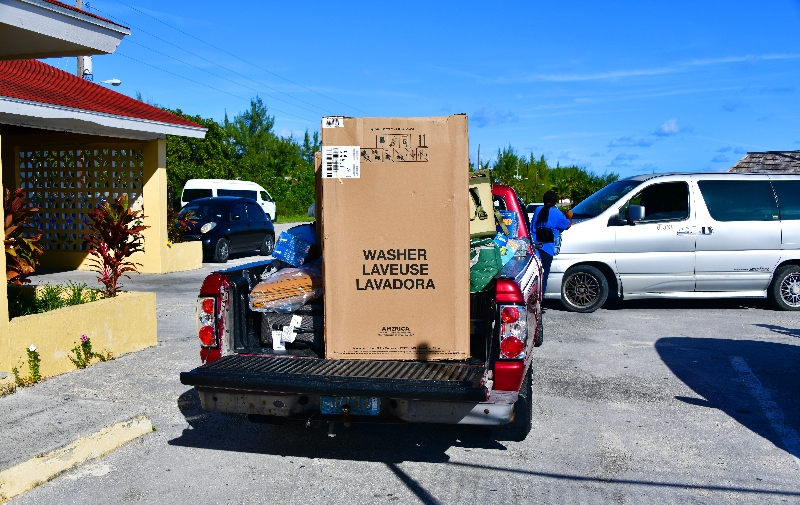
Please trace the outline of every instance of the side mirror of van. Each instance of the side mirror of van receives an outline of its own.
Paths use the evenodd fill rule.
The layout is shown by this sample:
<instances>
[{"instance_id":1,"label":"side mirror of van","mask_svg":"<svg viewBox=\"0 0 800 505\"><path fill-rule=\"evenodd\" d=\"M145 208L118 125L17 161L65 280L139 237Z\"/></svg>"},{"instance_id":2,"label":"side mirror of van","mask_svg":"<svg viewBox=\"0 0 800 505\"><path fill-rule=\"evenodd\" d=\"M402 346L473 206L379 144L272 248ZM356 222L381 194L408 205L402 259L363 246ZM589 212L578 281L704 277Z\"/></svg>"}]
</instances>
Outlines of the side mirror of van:
<instances>
[{"instance_id":1,"label":"side mirror of van","mask_svg":"<svg viewBox=\"0 0 800 505\"><path fill-rule=\"evenodd\" d=\"M632 224L645 218L645 207L638 205L630 205L628 211L628 221Z\"/></svg>"}]
</instances>

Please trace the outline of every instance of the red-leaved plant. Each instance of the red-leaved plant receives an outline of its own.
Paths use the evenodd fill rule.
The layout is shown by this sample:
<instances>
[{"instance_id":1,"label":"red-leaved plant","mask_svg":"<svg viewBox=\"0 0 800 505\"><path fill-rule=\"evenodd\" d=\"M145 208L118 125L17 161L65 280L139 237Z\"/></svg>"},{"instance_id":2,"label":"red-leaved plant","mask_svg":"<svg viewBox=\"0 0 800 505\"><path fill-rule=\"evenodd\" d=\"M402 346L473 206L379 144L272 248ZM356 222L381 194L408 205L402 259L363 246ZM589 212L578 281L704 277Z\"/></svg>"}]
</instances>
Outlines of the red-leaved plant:
<instances>
[{"instance_id":1,"label":"red-leaved plant","mask_svg":"<svg viewBox=\"0 0 800 505\"><path fill-rule=\"evenodd\" d=\"M31 275L39 265L40 258L44 251L39 244L42 234L38 233L25 236L25 232L29 229L27 223L29 218L38 213L40 209L32 205L27 201L25 189L17 188L12 192L6 189L3 198L4 221L5 237L4 241L6 258L6 272L7 284L22 285L30 282L27 276Z\"/></svg>"},{"instance_id":2,"label":"red-leaved plant","mask_svg":"<svg viewBox=\"0 0 800 505\"><path fill-rule=\"evenodd\" d=\"M190 230L197 222L193 212L189 211L185 215L181 216L179 212L174 210L170 210L167 217L168 223L168 239L170 243L180 243L185 241L186 232Z\"/></svg>"},{"instance_id":3,"label":"red-leaved plant","mask_svg":"<svg viewBox=\"0 0 800 505\"><path fill-rule=\"evenodd\" d=\"M105 286L104 293L107 297L114 297L122 286L119 281L122 276L130 279L129 272L138 272L137 267L142 265L128 260L130 256L137 252L143 251L144 242L142 232L149 226L143 226L142 221L145 217L141 210L130 209L127 193L114 200L104 201L88 214L92 222L89 226L92 232L83 234L83 239L92 257L90 261L92 267L98 274L98 281Z\"/></svg>"}]
</instances>

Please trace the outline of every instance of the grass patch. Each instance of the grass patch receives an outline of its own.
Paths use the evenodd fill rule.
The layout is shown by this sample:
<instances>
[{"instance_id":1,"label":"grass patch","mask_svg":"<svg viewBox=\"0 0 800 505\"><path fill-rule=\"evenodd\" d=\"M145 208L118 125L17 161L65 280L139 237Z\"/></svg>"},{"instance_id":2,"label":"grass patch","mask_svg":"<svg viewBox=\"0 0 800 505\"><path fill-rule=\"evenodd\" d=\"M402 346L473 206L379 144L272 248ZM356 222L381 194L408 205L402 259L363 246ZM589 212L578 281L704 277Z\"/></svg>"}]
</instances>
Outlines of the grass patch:
<instances>
[{"instance_id":1,"label":"grass patch","mask_svg":"<svg viewBox=\"0 0 800 505\"><path fill-rule=\"evenodd\" d=\"M9 314L10 318L27 315L42 313L64 307L93 302L105 297L101 290L89 288L83 283L73 283L69 280L66 285L52 285L46 284L34 290L21 290L9 291Z\"/></svg>"},{"instance_id":2,"label":"grass patch","mask_svg":"<svg viewBox=\"0 0 800 505\"><path fill-rule=\"evenodd\" d=\"M276 222L283 223L290 223L311 222L315 219L306 215L308 214L299 214L295 215L279 215Z\"/></svg>"}]
</instances>

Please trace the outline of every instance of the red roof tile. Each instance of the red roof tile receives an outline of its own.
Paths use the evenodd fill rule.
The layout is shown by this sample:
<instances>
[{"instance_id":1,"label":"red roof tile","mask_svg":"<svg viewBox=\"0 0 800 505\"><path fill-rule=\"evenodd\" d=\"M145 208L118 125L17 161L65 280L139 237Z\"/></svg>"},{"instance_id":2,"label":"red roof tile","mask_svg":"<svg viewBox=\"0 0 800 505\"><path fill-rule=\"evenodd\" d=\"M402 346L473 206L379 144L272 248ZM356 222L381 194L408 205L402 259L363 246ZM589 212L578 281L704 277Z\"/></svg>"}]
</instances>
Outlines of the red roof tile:
<instances>
[{"instance_id":1,"label":"red roof tile","mask_svg":"<svg viewBox=\"0 0 800 505\"><path fill-rule=\"evenodd\" d=\"M123 26L124 28L128 28L123 25L89 12L79 9L75 6L64 3L57 0L43 0L46 2L57 6L63 8L86 15L118 26Z\"/></svg>"},{"instance_id":2,"label":"red roof tile","mask_svg":"<svg viewBox=\"0 0 800 505\"><path fill-rule=\"evenodd\" d=\"M5 97L125 117L199 128L202 126L165 111L102 86L78 77L37 60L0 61L0 98Z\"/></svg>"}]
</instances>

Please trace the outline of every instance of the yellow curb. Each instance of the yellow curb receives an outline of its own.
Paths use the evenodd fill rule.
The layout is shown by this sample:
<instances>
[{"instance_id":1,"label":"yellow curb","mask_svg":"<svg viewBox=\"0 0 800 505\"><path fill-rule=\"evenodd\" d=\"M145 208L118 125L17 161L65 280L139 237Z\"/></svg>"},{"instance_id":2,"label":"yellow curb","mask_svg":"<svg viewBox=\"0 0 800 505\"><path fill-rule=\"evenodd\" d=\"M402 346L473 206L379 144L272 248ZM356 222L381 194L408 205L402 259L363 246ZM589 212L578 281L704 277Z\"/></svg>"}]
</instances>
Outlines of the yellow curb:
<instances>
[{"instance_id":1,"label":"yellow curb","mask_svg":"<svg viewBox=\"0 0 800 505\"><path fill-rule=\"evenodd\" d=\"M0 472L0 504L41 484L78 465L95 458L102 456L135 439L152 431L152 423L144 414L131 419L111 425L90 436L82 437L66 446L37 456Z\"/></svg>"}]
</instances>

